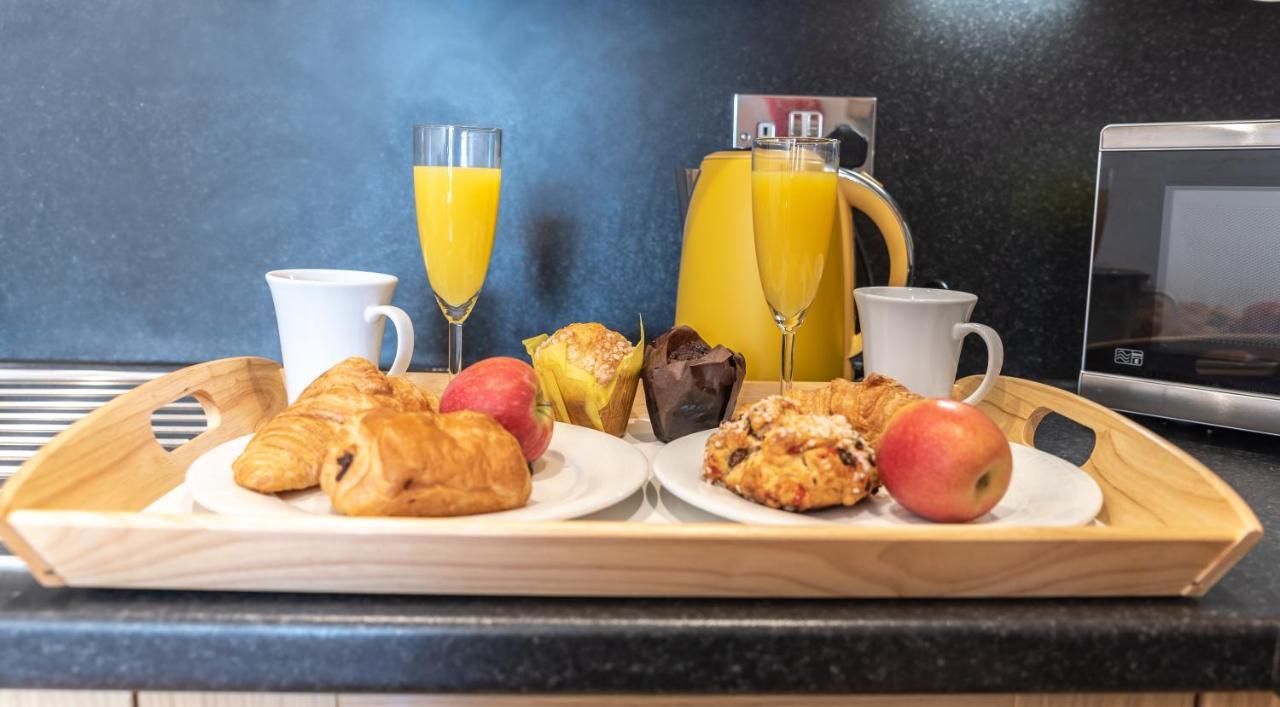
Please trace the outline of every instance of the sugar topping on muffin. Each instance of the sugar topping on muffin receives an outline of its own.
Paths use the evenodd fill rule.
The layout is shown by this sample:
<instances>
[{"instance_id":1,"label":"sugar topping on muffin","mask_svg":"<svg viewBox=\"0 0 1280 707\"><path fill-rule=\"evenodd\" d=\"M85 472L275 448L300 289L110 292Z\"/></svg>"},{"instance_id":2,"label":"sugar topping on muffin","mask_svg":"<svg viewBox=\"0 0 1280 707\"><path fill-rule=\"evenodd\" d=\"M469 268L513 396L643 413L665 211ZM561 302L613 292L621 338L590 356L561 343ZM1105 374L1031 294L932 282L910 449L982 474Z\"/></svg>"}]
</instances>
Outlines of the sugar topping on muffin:
<instances>
[{"instance_id":1,"label":"sugar topping on muffin","mask_svg":"<svg viewBox=\"0 0 1280 707\"><path fill-rule=\"evenodd\" d=\"M635 347L622 335L598 323L572 323L558 330L537 346L537 352L563 342L567 348L567 359L570 364L589 373L602 385L608 384L616 374L622 362Z\"/></svg>"}]
</instances>

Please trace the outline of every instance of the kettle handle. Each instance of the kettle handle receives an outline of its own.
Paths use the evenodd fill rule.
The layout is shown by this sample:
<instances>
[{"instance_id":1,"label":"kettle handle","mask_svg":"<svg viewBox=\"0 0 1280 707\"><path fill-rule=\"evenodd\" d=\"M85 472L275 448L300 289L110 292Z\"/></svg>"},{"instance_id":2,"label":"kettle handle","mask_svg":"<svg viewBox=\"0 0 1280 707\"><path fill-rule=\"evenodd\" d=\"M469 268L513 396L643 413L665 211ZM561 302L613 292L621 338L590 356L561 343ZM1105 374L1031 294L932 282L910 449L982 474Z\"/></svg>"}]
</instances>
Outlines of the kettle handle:
<instances>
[{"instance_id":1,"label":"kettle handle","mask_svg":"<svg viewBox=\"0 0 1280 707\"><path fill-rule=\"evenodd\" d=\"M841 194L852 207L868 215L879 230L887 246L889 258L889 286L906 286L910 282L914 264L914 250L910 230L897 203L887 192L880 183L864 173L847 169L840 169L838 183ZM852 334L848 358L861 353L862 341L860 332Z\"/></svg>"}]
</instances>

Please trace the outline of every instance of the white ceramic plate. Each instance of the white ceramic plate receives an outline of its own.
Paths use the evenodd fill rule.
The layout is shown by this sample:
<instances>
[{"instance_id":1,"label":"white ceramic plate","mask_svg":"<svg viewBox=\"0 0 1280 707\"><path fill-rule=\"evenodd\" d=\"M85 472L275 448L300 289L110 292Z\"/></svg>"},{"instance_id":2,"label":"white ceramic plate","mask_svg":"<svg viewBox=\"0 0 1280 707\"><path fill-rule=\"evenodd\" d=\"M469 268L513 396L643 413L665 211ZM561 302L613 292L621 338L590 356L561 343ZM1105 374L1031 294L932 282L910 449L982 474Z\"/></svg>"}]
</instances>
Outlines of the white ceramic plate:
<instances>
[{"instance_id":1,"label":"white ceramic plate","mask_svg":"<svg viewBox=\"0 0 1280 707\"><path fill-rule=\"evenodd\" d=\"M743 523L804 525L829 523L865 526L929 525L933 523L906 510L884 491L854 506L799 513L769 508L747 500L720 486L712 485L701 480L701 467L705 443L712 430L676 439L657 453L653 460L653 470L662 487L688 503L710 513ZM1011 444L1014 466L1011 484L1004 498L991 512L973 521L969 525L1004 526L1079 526L1091 524L1102 505L1102 491L1088 474L1065 460L1024 445Z\"/></svg>"},{"instance_id":2,"label":"white ceramic plate","mask_svg":"<svg viewBox=\"0 0 1280 707\"><path fill-rule=\"evenodd\" d=\"M648 478L648 462L644 455L629 443L602 432L566 424L557 424L548 451L534 464L533 487L529 502L523 508L466 517L490 520L565 520L592 513L624 500L643 486ZM208 511L232 515L287 515L301 513L334 514L327 497L319 488L279 494L262 494L242 488L234 482L231 464L252 437L248 435L221 444L200 457L187 470L186 483L194 502Z\"/></svg>"}]
</instances>

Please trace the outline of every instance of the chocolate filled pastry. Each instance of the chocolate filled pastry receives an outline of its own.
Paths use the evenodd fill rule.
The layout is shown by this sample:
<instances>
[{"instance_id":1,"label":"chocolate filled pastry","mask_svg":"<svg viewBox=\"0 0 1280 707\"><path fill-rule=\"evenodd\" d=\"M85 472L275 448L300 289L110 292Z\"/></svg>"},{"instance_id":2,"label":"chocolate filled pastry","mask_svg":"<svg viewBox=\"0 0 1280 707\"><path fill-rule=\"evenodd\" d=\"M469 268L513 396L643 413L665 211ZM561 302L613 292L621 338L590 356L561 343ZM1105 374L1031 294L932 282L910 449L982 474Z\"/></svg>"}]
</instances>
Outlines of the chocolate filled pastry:
<instances>
[{"instance_id":1,"label":"chocolate filled pastry","mask_svg":"<svg viewBox=\"0 0 1280 707\"><path fill-rule=\"evenodd\" d=\"M320 468L331 442L343 422L356 413L375 408L416 411L434 410L436 405L433 399L407 379L386 377L371 363L363 358L353 357L338 363L310 384L295 402L260 428L248 444L245 450L232 464L234 481L241 486L264 494L309 488L319 483Z\"/></svg>"},{"instance_id":2,"label":"chocolate filled pastry","mask_svg":"<svg viewBox=\"0 0 1280 707\"><path fill-rule=\"evenodd\" d=\"M772 395L741 410L709 437L705 448L702 474L704 481L720 485L750 500L772 508L794 511L808 511L834 506L851 506L875 492L880 486L874 452L843 416L804 413L797 401Z\"/></svg>"},{"instance_id":3,"label":"chocolate filled pastry","mask_svg":"<svg viewBox=\"0 0 1280 707\"><path fill-rule=\"evenodd\" d=\"M517 440L492 418L479 412L461 411L443 414L398 411L379 409L356 415L342 427L321 469L320 483L337 512L353 516L456 516L491 512L523 507L532 491L531 474Z\"/></svg>"},{"instance_id":4,"label":"chocolate filled pastry","mask_svg":"<svg viewBox=\"0 0 1280 707\"><path fill-rule=\"evenodd\" d=\"M691 326L677 326L657 337L646 349L641 375L649 417L656 437L664 442L717 426L733 412L746 371L745 357L722 346L711 347Z\"/></svg>"},{"instance_id":5,"label":"chocolate filled pastry","mask_svg":"<svg viewBox=\"0 0 1280 707\"><path fill-rule=\"evenodd\" d=\"M843 415L853 427L873 448L877 448L890 420L897 411L909 404L923 398L891 378L873 372L857 383L842 379L833 380L824 387L807 391L794 391L788 395L797 401L805 412L826 415Z\"/></svg>"}]
</instances>

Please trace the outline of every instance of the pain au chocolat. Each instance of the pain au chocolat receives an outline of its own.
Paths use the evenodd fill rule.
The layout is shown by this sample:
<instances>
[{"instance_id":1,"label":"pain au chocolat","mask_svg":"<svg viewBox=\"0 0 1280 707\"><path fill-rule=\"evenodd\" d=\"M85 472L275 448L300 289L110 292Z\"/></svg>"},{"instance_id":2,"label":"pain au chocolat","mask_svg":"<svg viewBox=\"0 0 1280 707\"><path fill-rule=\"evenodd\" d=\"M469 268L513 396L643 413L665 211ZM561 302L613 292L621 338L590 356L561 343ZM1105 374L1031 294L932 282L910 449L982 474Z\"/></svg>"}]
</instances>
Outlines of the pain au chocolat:
<instances>
[{"instance_id":1,"label":"pain au chocolat","mask_svg":"<svg viewBox=\"0 0 1280 707\"><path fill-rule=\"evenodd\" d=\"M355 416L342 427L321 468L320 482L336 512L353 516L458 516L513 509L525 505L532 491L531 474L517 440L489 415L470 411L446 413L402 412L380 408Z\"/></svg>"}]
</instances>

